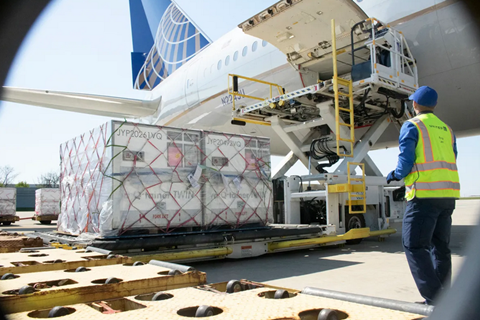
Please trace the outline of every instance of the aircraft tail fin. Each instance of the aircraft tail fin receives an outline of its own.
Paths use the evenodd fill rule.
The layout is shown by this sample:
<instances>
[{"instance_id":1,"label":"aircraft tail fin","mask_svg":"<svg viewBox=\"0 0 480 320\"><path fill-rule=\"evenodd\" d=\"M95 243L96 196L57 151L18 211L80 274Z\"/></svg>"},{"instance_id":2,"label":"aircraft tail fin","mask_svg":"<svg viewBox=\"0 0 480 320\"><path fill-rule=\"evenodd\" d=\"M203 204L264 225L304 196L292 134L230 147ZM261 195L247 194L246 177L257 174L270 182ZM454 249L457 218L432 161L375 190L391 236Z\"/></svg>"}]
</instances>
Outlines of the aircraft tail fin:
<instances>
[{"instance_id":1,"label":"aircraft tail fin","mask_svg":"<svg viewBox=\"0 0 480 320\"><path fill-rule=\"evenodd\" d=\"M135 89L151 90L193 57L210 44L210 40L185 14L176 3L170 0L130 0L130 12L132 33L133 51L131 55L133 83Z\"/></svg>"}]
</instances>

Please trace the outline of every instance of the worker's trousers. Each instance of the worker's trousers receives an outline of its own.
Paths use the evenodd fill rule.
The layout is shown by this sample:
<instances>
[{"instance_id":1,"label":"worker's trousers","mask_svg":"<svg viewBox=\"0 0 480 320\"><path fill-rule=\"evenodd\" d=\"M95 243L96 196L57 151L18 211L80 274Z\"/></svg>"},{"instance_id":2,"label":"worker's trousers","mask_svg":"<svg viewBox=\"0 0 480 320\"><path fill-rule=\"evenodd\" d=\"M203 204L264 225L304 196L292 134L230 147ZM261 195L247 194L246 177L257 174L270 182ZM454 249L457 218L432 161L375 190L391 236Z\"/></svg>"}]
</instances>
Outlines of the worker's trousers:
<instances>
[{"instance_id":1,"label":"worker's trousers","mask_svg":"<svg viewBox=\"0 0 480 320\"><path fill-rule=\"evenodd\" d=\"M452 220L451 216L455 207L455 199L427 199L415 198L410 201L408 201L403 221L403 228L402 232L403 244L410 269L420 294L424 297L427 304L433 304L433 300L442 289L450 287L451 277L451 253L449 246Z\"/></svg>"}]
</instances>

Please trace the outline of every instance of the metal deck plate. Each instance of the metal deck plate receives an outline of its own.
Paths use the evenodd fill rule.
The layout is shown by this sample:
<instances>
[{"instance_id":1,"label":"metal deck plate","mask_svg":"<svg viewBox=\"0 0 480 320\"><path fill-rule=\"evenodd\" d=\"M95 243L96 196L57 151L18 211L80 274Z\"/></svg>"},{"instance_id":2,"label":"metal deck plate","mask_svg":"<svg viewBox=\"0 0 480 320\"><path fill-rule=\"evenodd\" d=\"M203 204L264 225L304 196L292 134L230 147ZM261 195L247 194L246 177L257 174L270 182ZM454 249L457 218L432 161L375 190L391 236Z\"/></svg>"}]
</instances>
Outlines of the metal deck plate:
<instances>
[{"instance_id":1,"label":"metal deck plate","mask_svg":"<svg viewBox=\"0 0 480 320\"><path fill-rule=\"evenodd\" d=\"M74 269L81 266L89 267L118 264L131 262L128 257L118 256L111 259L107 259L107 255L95 252L88 252L84 249L76 250L52 249L48 248L23 249L21 252L0 254L0 265L4 266L0 268L0 276L9 273L20 274L32 272L39 272L57 270ZM0 282L0 289L3 283Z\"/></svg>"},{"instance_id":2,"label":"metal deck plate","mask_svg":"<svg viewBox=\"0 0 480 320\"><path fill-rule=\"evenodd\" d=\"M104 314L98 310L98 305L77 304L68 306L72 313L61 318L64 319L161 319L185 319L194 315L196 308L201 305L207 305L216 308L213 318L218 320L271 319L316 319L320 309L326 308L338 310L339 318L353 320L380 319L410 320L423 318L418 315L330 299L300 294L292 291L293 297L279 300L261 297L266 291L270 296L275 289L266 287L230 294L225 294L205 291L194 288L188 288L166 291L173 296L169 299L160 301L150 301L140 300L138 296L130 296L124 299L115 301L104 301L109 305L121 312L110 314ZM17 313L9 315L9 319L16 320L29 319L33 316L37 317L48 314L49 310ZM151 295L147 295L143 297L148 299ZM128 309L122 311L117 309Z\"/></svg>"},{"instance_id":3,"label":"metal deck plate","mask_svg":"<svg viewBox=\"0 0 480 320\"><path fill-rule=\"evenodd\" d=\"M75 303L118 298L135 294L143 294L148 292L195 286L206 282L206 274L198 271L192 271L172 276L167 275L170 269L147 264L142 266L122 265L117 265L88 268L87 272L75 272L75 269L67 270L20 274L14 279L0 281L0 302L7 312L18 312L35 309L51 308L57 305L65 305ZM37 291L31 294L24 294L20 295L14 291L28 285L36 287ZM112 277L123 280L118 283L105 284L105 280Z\"/></svg>"}]
</instances>

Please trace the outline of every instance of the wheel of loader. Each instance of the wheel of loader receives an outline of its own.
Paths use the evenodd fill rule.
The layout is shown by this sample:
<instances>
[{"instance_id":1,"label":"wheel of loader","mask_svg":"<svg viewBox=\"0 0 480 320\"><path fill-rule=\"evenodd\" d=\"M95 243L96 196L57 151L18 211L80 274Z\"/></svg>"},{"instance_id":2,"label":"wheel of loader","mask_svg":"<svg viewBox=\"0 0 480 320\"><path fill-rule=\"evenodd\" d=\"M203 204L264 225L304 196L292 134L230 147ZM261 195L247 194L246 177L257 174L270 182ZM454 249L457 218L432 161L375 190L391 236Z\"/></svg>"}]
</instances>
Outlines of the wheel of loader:
<instances>
[{"instance_id":1,"label":"wheel of loader","mask_svg":"<svg viewBox=\"0 0 480 320\"><path fill-rule=\"evenodd\" d=\"M82 266L78 267L75 269L75 272L84 272L88 271L87 268L86 268Z\"/></svg>"},{"instance_id":2,"label":"wheel of loader","mask_svg":"<svg viewBox=\"0 0 480 320\"><path fill-rule=\"evenodd\" d=\"M282 299L289 298L289 294L288 291L282 289L278 289L278 291L277 289L274 295L274 299Z\"/></svg>"},{"instance_id":3,"label":"wheel of loader","mask_svg":"<svg viewBox=\"0 0 480 320\"><path fill-rule=\"evenodd\" d=\"M15 278L14 274L10 273L7 273L3 275L0 279L2 280L6 280L13 279Z\"/></svg>"},{"instance_id":4,"label":"wheel of loader","mask_svg":"<svg viewBox=\"0 0 480 320\"><path fill-rule=\"evenodd\" d=\"M327 309L322 309L319 314L317 318L317 320L339 320L337 312L335 310Z\"/></svg>"},{"instance_id":5,"label":"wheel of loader","mask_svg":"<svg viewBox=\"0 0 480 320\"><path fill-rule=\"evenodd\" d=\"M45 225L50 225L51 224L51 220L43 220L39 222L42 224Z\"/></svg>"},{"instance_id":6,"label":"wheel of loader","mask_svg":"<svg viewBox=\"0 0 480 320\"><path fill-rule=\"evenodd\" d=\"M209 317L214 315L214 311L212 307L205 305L200 305L196 311L195 316L196 317Z\"/></svg>"},{"instance_id":7,"label":"wheel of loader","mask_svg":"<svg viewBox=\"0 0 480 320\"><path fill-rule=\"evenodd\" d=\"M226 292L229 293L233 293L243 291L244 289L243 285L237 280L230 280L227 284L226 288Z\"/></svg>"},{"instance_id":8,"label":"wheel of loader","mask_svg":"<svg viewBox=\"0 0 480 320\"><path fill-rule=\"evenodd\" d=\"M66 308L62 306L56 306L50 310L48 314L48 318L61 317L70 314L69 310Z\"/></svg>"},{"instance_id":9,"label":"wheel of loader","mask_svg":"<svg viewBox=\"0 0 480 320\"><path fill-rule=\"evenodd\" d=\"M346 228L346 232L347 232L352 229L360 228L364 228L366 226L365 219L363 215L364 214L346 214L346 220L345 224ZM351 244L359 244L364 239L360 238L358 239L346 240L346 243Z\"/></svg>"}]
</instances>

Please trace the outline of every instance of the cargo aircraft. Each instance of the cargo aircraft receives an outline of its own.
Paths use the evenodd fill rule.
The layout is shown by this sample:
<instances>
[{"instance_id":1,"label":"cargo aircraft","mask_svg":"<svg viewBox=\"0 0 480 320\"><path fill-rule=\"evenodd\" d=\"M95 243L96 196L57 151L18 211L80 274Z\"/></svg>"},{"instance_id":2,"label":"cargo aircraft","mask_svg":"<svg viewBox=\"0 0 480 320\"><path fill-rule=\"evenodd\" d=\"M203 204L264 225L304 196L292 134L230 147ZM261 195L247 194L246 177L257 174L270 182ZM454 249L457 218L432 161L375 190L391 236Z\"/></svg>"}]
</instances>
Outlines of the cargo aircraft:
<instances>
[{"instance_id":1,"label":"cargo aircraft","mask_svg":"<svg viewBox=\"0 0 480 320\"><path fill-rule=\"evenodd\" d=\"M361 35L351 31L353 25L372 16L403 32L418 67L419 84L434 87L440 94L437 114L448 122L458 137L480 134L478 102L480 95L477 85L480 81L480 53L475 36L475 24L461 2L454 0L282 0L249 19L239 22L239 27L212 42L173 0L130 0L130 11L133 47L132 58L133 87L145 91L145 98L140 100L55 91L5 87L2 100L24 104L98 115L131 119L153 124L266 136L271 138L271 151L273 155L285 155L291 150L270 127L247 123L244 127L231 125L233 97L227 93L227 74L235 74L280 84L287 92L311 85L332 76L330 20L335 19L335 33L345 57L339 56L339 73L348 74L351 69L350 35L355 42L362 40ZM239 85L239 94L268 97L268 88L256 82L244 82ZM390 125L373 149L397 145L398 129ZM245 32L262 19L261 39ZM236 104L246 106L255 102L250 99L236 96ZM302 121L302 114L296 114L293 120ZM287 10L295 6L301 10Z\"/></svg>"}]
</instances>

